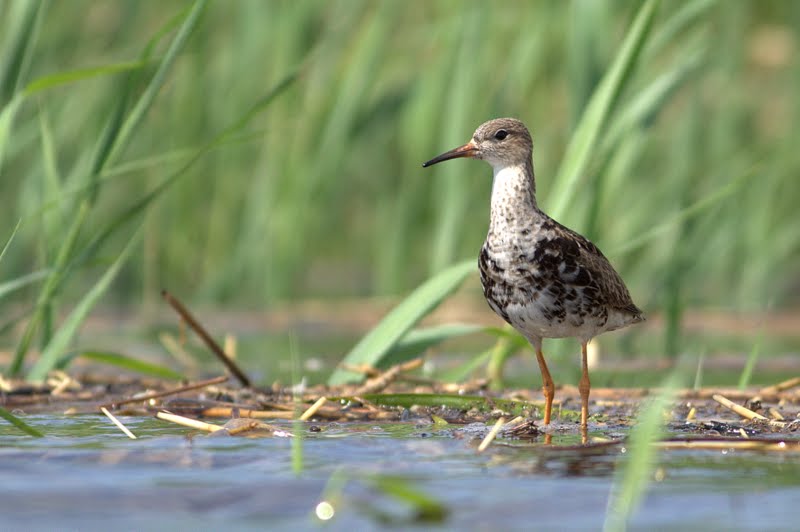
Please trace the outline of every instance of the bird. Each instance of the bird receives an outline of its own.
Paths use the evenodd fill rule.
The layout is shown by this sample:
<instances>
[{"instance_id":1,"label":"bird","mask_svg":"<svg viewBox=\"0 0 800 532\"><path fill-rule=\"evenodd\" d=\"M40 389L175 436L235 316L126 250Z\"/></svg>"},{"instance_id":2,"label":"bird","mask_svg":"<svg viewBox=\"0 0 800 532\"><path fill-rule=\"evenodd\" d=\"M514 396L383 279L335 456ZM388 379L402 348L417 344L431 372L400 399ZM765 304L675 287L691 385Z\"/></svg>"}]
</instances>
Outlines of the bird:
<instances>
[{"instance_id":1,"label":"bird","mask_svg":"<svg viewBox=\"0 0 800 532\"><path fill-rule=\"evenodd\" d=\"M480 125L466 144L446 152L424 163L424 168L456 158L471 158L486 161L494 169L488 233L480 251L478 263L484 296L492 310L526 338L534 349L541 374L545 405L543 424L550 425L555 388L542 349L543 338L577 338L581 345L582 374L579 384L581 403L581 430L585 443L588 420L588 405L591 385L588 373L587 344L597 335L644 321L644 314L634 303L623 280L597 246L586 238L556 221L542 211L537 204L533 160L533 141L528 129L520 120L513 118L496 118Z\"/></svg>"}]
</instances>

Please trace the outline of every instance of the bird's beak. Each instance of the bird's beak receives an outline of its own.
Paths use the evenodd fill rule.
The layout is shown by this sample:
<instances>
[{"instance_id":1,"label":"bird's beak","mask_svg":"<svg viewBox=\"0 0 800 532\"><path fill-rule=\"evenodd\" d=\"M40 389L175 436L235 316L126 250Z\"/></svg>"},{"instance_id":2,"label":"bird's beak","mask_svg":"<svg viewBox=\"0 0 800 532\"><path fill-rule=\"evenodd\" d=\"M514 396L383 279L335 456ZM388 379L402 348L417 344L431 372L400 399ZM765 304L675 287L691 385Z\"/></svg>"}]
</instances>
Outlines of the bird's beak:
<instances>
[{"instance_id":1,"label":"bird's beak","mask_svg":"<svg viewBox=\"0 0 800 532\"><path fill-rule=\"evenodd\" d=\"M428 167L441 162L457 158L465 158L463 157L474 158L478 153L478 147L471 141L462 146L446 152L426 162L421 166Z\"/></svg>"}]
</instances>

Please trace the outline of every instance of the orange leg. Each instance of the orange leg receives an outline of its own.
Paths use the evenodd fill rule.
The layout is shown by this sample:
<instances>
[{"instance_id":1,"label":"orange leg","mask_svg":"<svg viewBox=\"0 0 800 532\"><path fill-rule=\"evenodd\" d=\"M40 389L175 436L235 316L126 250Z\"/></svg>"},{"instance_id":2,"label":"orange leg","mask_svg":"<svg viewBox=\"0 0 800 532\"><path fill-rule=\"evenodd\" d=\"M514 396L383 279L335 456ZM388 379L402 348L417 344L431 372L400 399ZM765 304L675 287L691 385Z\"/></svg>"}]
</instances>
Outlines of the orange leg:
<instances>
[{"instance_id":1,"label":"orange leg","mask_svg":"<svg viewBox=\"0 0 800 532\"><path fill-rule=\"evenodd\" d=\"M541 349L541 341L539 341L537 346L535 343L536 356L541 371L543 387L543 392L545 399L545 410L543 424L548 425L551 419L552 404L554 396L554 384L548 368L545 361L543 353Z\"/></svg>"},{"instance_id":2,"label":"orange leg","mask_svg":"<svg viewBox=\"0 0 800 532\"><path fill-rule=\"evenodd\" d=\"M587 352L587 341L582 341L581 344L582 370L582 375L579 384L579 388L581 399L581 429L584 441L586 437L588 413L588 405L590 390L590 381L588 373Z\"/></svg>"}]
</instances>

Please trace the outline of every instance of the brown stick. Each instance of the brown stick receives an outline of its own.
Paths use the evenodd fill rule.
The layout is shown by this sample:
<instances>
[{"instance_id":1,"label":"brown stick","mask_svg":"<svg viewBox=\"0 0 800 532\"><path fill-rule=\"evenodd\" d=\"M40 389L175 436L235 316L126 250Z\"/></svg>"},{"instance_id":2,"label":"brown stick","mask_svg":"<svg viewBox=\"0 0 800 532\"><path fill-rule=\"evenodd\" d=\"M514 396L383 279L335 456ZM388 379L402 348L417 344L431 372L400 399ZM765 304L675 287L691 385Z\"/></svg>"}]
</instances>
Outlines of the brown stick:
<instances>
[{"instance_id":1,"label":"brown stick","mask_svg":"<svg viewBox=\"0 0 800 532\"><path fill-rule=\"evenodd\" d=\"M186 385L160 392L155 392L132 398L107 403L99 406L101 408L111 408L126 404L154 399L185 392L225 382L230 378L225 375L191 384Z\"/></svg>"},{"instance_id":2,"label":"brown stick","mask_svg":"<svg viewBox=\"0 0 800 532\"><path fill-rule=\"evenodd\" d=\"M249 379L233 360L229 358L221 348L181 302L165 290L162 290L162 296L173 308L190 327L194 330L207 346L228 369L244 387L250 387L251 384Z\"/></svg>"}]
</instances>

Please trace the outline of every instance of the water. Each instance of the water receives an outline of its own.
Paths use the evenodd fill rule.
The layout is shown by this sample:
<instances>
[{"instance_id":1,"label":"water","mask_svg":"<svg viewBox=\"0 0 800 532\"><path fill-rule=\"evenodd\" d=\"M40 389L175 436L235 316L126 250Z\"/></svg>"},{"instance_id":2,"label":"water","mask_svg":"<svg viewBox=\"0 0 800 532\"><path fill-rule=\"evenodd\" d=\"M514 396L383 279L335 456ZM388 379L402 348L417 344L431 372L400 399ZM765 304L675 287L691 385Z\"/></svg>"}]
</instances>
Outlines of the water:
<instances>
[{"instance_id":1,"label":"water","mask_svg":"<svg viewBox=\"0 0 800 532\"><path fill-rule=\"evenodd\" d=\"M140 439L130 441L102 416L24 416L33 425L47 430L48 438L36 439L21 435L5 422L0 422L0 477L4 491L0 501L1 530L183 530L266 530L296 529L369 530L391 525L396 528L490 530L600 530L605 519L617 461L625 459L618 446L590 454L555 450L534 442L500 440L478 455L475 439L460 427L406 424L319 424L320 432L307 432L302 442L302 472L294 473L291 438L186 437L192 432L153 419L123 418L126 424ZM656 476L630 525L633 530L796 530L795 504L800 500L800 461L795 453L759 453L735 451L671 451L662 453ZM381 481L405 487L445 509L444 520L428 522L415 521L416 508L379 488ZM335 515L323 522L314 511L322 501L329 501ZM574 443L574 435L554 437L555 446Z\"/></svg>"}]
</instances>

